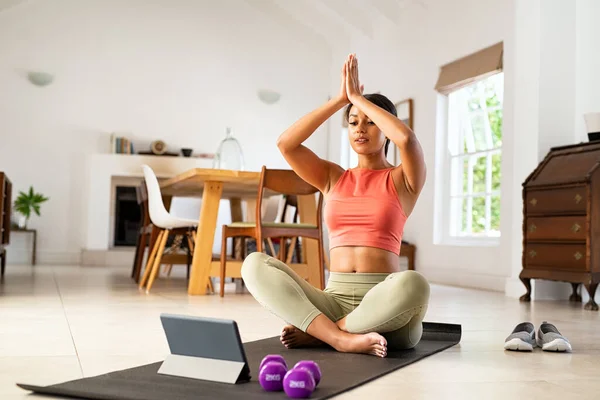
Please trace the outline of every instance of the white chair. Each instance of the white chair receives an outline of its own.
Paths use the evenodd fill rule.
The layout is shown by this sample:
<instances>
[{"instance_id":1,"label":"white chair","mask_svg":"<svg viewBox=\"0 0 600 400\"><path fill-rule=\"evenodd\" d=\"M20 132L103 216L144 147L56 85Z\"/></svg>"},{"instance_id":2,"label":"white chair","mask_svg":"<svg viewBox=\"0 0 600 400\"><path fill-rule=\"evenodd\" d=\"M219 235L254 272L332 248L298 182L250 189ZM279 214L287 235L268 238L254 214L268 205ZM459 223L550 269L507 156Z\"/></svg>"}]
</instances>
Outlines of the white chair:
<instances>
[{"instance_id":1,"label":"white chair","mask_svg":"<svg viewBox=\"0 0 600 400\"><path fill-rule=\"evenodd\" d=\"M148 206L150 218L153 225L160 230L158 237L152 249L148 258L144 274L139 284L140 289L146 286L146 293L149 292L159 272L162 257L165 250L166 242L170 235L182 235L188 239L189 252L193 253L195 235L197 230L198 220L175 217L166 210L163 201L158 180L153 170L147 165L142 166L148 194ZM209 279L209 288L213 290L211 281Z\"/></svg>"}]
</instances>

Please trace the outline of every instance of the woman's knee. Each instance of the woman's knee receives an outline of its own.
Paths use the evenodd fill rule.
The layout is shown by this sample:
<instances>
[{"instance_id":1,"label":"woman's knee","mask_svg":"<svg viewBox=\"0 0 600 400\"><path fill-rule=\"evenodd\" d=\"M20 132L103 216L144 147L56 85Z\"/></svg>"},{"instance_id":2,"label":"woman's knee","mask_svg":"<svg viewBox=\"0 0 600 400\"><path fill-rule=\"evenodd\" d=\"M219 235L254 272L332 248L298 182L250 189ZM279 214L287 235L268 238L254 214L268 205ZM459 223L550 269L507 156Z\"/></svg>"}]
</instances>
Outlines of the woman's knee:
<instances>
[{"instance_id":1,"label":"woman's knee","mask_svg":"<svg viewBox=\"0 0 600 400\"><path fill-rule=\"evenodd\" d=\"M410 270L394 274L388 279L391 279L395 288L394 290L400 293L409 293L421 299L426 303L429 301L430 291L430 285L424 276L418 272Z\"/></svg>"},{"instance_id":2,"label":"woman's knee","mask_svg":"<svg viewBox=\"0 0 600 400\"><path fill-rule=\"evenodd\" d=\"M265 267L266 263L270 256L264 253L260 252L253 252L247 256L243 262L241 270L241 274L244 281L252 280L253 281L259 279L260 274L265 271Z\"/></svg>"}]
</instances>

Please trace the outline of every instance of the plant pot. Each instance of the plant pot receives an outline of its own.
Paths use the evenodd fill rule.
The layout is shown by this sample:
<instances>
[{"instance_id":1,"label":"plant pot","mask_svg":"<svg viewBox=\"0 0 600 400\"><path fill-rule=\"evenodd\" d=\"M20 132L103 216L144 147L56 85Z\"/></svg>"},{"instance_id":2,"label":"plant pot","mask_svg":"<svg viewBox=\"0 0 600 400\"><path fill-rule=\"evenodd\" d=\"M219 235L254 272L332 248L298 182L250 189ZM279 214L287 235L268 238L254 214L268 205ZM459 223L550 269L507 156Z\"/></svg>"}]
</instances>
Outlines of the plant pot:
<instances>
[{"instance_id":1,"label":"plant pot","mask_svg":"<svg viewBox=\"0 0 600 400\"><path fill-rule=\"evenodd\" d=\"M17 224L20 229L26 229L27 227L27 223L28 221L26 217L24 216L20 216Z\"/></svg>"},{"instance_id":2,"label":"plant pot","mask_svg":"<svg viewBox=\"0 0 600 400\"><path fill-rule=\"evenodd\" d=\"M193 149L189 148L182 148L181 151L184 157L191 157L192 153L193 153Z\"/></svg>"}]
</instances>

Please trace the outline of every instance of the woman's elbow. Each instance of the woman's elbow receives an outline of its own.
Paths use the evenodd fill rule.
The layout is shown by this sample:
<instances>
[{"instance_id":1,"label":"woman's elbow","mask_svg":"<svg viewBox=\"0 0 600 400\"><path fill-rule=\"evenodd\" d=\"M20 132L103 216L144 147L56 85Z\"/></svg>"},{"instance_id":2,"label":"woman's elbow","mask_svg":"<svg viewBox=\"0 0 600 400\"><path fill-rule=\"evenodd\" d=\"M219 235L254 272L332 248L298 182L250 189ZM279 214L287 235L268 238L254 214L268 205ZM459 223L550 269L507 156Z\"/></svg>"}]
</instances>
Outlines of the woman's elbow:
<instances>
[{"instance_id":1,"label":"woman's elbow","mask_svg":"<svg viewBox=\"0 0 600 400\"><path fill-rule=\"evenodd\" d=\"M283 135L278 138L276 143L277 147L282 154L283 154L289 151L290 149L289 141L286 141L284 137L283 139Z\"/></svg>"}]
</instances>

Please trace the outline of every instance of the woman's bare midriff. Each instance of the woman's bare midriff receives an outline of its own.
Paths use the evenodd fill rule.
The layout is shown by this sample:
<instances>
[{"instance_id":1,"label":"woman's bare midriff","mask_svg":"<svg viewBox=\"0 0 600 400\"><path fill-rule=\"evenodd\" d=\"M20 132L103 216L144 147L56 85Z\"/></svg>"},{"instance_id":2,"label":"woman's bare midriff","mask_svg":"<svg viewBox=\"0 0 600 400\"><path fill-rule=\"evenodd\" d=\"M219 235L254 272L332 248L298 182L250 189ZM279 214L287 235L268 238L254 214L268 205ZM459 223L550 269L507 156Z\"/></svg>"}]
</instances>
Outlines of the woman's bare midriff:
<instances>
[{"instance_id":1,"label":"woman's bare midriff","mask_svg":"<svg viewBox=\"0 0 600 400\"><path fill-rule=\"evenodd\" d=\"M353 273L391 273L399 271L399 256L389 251L371 247L337 247L330 250L330 272Z\"/></svg>"}]
</instances>

